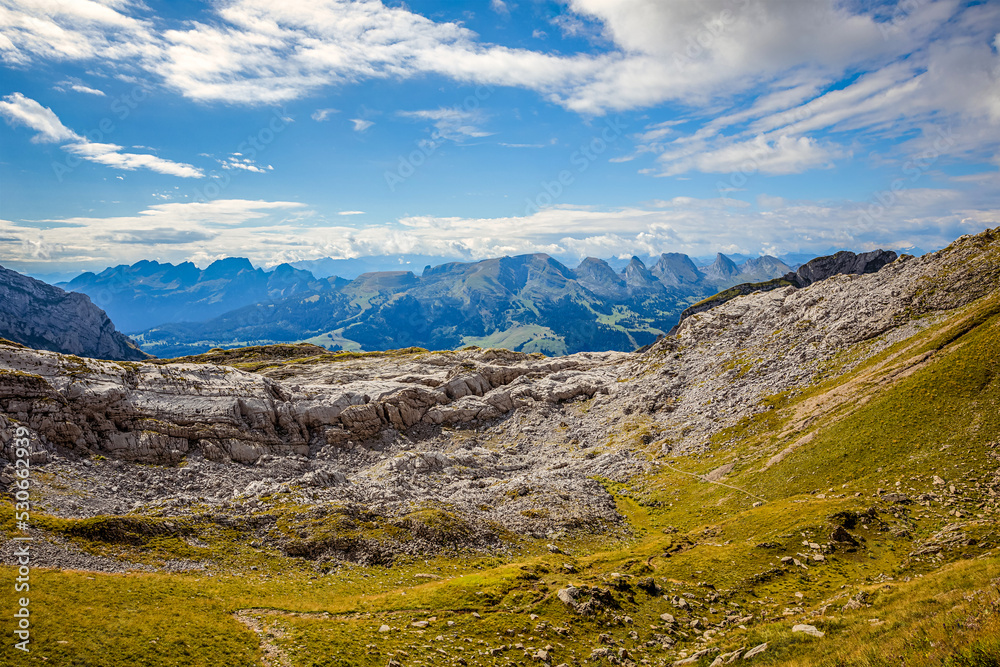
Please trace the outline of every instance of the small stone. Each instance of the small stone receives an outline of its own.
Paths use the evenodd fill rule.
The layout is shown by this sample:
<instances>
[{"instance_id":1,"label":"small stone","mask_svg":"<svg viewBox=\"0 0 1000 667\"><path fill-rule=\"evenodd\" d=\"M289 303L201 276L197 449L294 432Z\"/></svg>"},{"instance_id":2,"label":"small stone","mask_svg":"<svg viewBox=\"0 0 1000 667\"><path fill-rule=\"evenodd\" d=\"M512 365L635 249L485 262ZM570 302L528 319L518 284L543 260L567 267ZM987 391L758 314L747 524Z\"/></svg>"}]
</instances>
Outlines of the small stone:
<instances>
[{"instance_id":1,"label":"small stone","mask_svg":"<svg viewBox=\"0 0 1000 667\"><path fill-rule=\"evenodd\" d=\"M767 650L768 644L767 642L764 643L752 648L745 653L742 660L749 660Z\"/></svg>"},{"instance_id":2,"label":"small stone","mask_svg":"<svg viewBox=\"0 0 1000 667\"><path fill-rule=\"evenodd\" d=\"M411 623L411 626L417 628L424 628L428 627L429 623L425 620L423 621L416 621Z\"/></svg>"},{"instance_id":3,"label":"small stone","mask_svg":"<svg viewBox=\"0 0 1000 667\"><path fill-rule=\"evenodd\" d=\"M379 627L378 632L383 633L389 632L391 630L390 626L384 624Z\"/></svg>"},{"instance_id":4,"label":"small stone","mask_svg":"<svg viewBox=\"0 0 1000 667\"><path fill-rule=\"evenodd\" d=\"M814 626L805 624L798 624L792 627L792 633L804 633L816 637L822 637L826 634L819 630Z\"/></svg>"}]
</instances>

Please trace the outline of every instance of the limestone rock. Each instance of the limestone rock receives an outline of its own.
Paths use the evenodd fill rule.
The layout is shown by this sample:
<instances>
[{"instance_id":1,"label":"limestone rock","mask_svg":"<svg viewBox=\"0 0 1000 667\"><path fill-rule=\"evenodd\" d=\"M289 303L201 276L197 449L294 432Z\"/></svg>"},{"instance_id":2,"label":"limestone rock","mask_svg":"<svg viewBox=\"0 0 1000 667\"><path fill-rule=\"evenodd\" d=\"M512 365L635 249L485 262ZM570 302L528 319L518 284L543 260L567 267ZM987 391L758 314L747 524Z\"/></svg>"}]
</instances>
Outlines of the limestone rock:
<instances>
[{"instance_id":1,"label":"limestone rock","mask_svg":"<svg viewBox=\"0 0 1000 667\"><path fill-rule=\"evenodd\" d=\"M803 633L815 637L822 637L826 634L819 630L814 626L805 624L797 624L792 627L792 633Z\"/></svg>"}]
</instances>

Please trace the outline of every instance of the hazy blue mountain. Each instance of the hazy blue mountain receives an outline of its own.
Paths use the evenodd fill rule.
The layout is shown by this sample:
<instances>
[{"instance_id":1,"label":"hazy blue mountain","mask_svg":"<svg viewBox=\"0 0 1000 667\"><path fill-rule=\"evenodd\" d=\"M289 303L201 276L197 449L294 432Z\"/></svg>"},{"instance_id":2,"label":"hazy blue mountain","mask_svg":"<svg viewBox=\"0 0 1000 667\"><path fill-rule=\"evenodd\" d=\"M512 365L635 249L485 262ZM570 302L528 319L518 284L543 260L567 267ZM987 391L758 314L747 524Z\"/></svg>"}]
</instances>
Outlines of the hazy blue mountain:
<instances>
[{"instance_id":1,"label":"hazy blue mountain","mask_svg":"<svg viewBox=\"0 0 1000 667\"><path fill-rule=\"evenodd\" d=\"M648 265L635 255L617 269L605 259L586 258L574 270L544 253L466 262L452 261L410 270L366 271L351 280L333 277L318 279L310 272L285 264L265 272L241 257L219 260L202 271L190 263L176 265L144 262L79 276L69 286L87 293L110 311L148 352L162 357L201 352L216 346L227 347L259 343L307 341L333 349L375 350L414 346L442 349L472 344L557 354L587 350L630 349L649 343L672 326L685 308L730 286L780 277L792 269L772 256L749 258L740 265L721 253L710 266L701 269L684 253L663 253Z\"/></svg>"},{"instance_id":2,"label":"hazy blue mountain","mask_svg":"<svg viewBox=\"0 0 1000 667\"><path fill-rule=\"evenodd\" d=\"M62 285L66 290L87 294L124 332L137 332L167 322L202 321L252 303L274 301L294 294L318 292L333 288L330 280L316 280L311 273L283 264L270 271L254 268L246 258L226 258L214 262L203 270L189 262L174 264L145 261L108 268L97 274L87 272Z\"/></svg>"},{"instance_id":3,"label":"hazy blue mountain","mask_svg":"<svg viewBox=\"0 0 1000 667\"><path fill-rule=\"evenodd\" d=\"M763 256L749 259L739 265L740 274L739 279L744 282L760 282L783 276L792 271L791 267L776 257L765 255Z\"/></svg>"},{"instance_id":4,"label":"hazy blue mountain","mask_svg":"<svg viewBox=\"0 0 1000 667\"><path fill-rule=\"evenodd\" d=\"M404 270L419 273L427 266L433 266L462 260L458 258L416 254L398 254L382 256L369 256L346 259L325 258L292 262L290 266L308 271L318 278L327 278L333 276L349 279L353 279L364 273Z\"/></svg>"},{"instance_id":5,"label":"hazy blue mountain","mask_svg":"<svg viewBox=\"0 0 1000 667\"><path fill-rule=\"evenodd\" d=\"M701 270L709 281L721 284L726 284L730 283L740 274L740 270L737 264L731 259L722 253L718 253L715 259L711 264L701 267Z\"/></svg>"},{"instance_id":6,"label":"hazy blue mountain","mask_svg":"<svg viewBox=\"0 0 1000 667\"><path fill-rule=\"evenodd\" d=\"M599 296L612 299L622 299L628 295L628 288L623 277L617 272L604 260L592 257L588 257L581 262L574 272L577 281L584 287Z\"/></svg>"},{"instance_id":7,"label":"hazy blue mountain","mask_svg":"<svg viewBox=\"0 0 1000 667\"><path fill-rule=\"evenodd\" d=\"M306 340L332 348L377 350L413 346L442 350L475 344L554 354L585 350L630 349L652 342L658 334L669 328L683 309L704 292L679 293L666 289L637 258L619 275L599 259L586 260L574 271L544 253L467 263L453 262L425 269L419 276L411 272L373 272L314 294L297 294L274 302L246 306L202 322L171 323L154 327L136 336L143 348L158 356L173 356L207 350L211 347Z\"/></svg>"},{"instance_id":8,"label":"hazy blue mountain","mask_svg":"<svg viewBox=\"0 0 1000 667\"><path fill-rule=\"evenodd\" d=\"M650 271L665 285L676 287L687 285L694 285L704 280L705 276L697 268L691 258L684 254L678 253L662 253Z\"/></svg>"}]
</instances>

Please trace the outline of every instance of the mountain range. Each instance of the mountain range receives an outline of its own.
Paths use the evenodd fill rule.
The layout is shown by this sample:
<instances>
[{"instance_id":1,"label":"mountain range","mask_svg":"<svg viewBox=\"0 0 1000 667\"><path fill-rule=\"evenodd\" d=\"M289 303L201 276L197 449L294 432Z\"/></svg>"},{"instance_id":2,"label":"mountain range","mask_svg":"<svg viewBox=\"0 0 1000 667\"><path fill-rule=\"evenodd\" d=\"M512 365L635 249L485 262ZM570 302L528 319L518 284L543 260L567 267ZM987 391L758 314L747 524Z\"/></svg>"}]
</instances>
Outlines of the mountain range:
<instances>
[{"instance_id":1,"label":"mountain range","mask_svg":"<svg viewBox=\"0 0 1000 667\"><path fill-rule=\"evenodd\" d=\"M160 357L203 352L213 347L306 341L332 349L381 350L413 345L437 350L473 344L557 355L588 350L630 350L650 343L676 323L678 316L687 306L734 284L773 279L792 270L775 257L753 258L738 265L721 253L710 266L699 269L687 255L664 252L650 268L636 256L617 272L603 259L587 258L574 270L543 253L427 266L418 274L412 271L381 271L364 273L349 281L332 275L321 278L286 263L266 272L242 258L221 259L202 270L189 263L177 265L146 261L83 274L62 286L87 294L147 351Z\"/></svg>"}]
</instances>

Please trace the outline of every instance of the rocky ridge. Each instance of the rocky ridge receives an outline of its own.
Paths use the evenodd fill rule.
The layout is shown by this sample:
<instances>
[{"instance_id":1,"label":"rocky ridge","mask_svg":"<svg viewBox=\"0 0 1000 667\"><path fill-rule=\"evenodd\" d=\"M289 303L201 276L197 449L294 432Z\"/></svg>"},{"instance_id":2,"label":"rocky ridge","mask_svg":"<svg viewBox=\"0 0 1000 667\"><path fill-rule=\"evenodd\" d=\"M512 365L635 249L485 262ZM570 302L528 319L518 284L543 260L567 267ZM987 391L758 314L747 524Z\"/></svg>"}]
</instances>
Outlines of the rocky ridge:
<instances>
[{"instance_id":1,"label":"rocky ridge","mask_svg":"<svg viewBox=\"0 0 1000 667\"><path fill-rule=\"evenodd\" d=\"M63 290L0 266L0 302L4 307L0 311L0 337L33 348L104 359L139 360L148 358L133 341L119 332L105 313L93 304L88 296Z\"/></svg>"}]
</instances>

